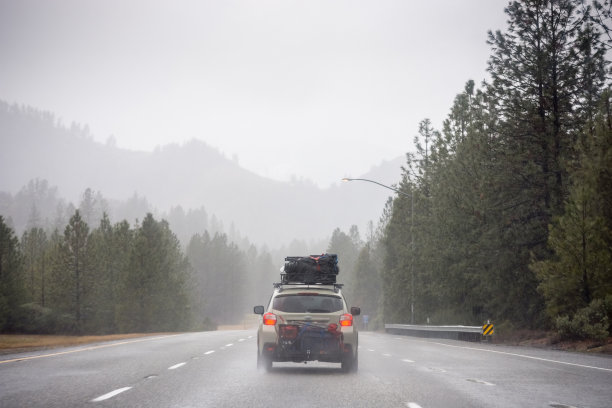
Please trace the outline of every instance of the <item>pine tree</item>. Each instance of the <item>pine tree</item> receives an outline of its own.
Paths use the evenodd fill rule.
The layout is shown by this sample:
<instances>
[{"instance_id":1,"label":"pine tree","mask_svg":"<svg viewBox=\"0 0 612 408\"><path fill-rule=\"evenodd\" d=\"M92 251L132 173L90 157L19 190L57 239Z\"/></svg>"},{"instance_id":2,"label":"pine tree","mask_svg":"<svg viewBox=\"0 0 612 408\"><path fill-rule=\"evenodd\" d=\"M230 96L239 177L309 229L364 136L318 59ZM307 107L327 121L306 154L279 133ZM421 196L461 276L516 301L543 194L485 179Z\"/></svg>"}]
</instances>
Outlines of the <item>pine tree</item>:
<instances>
[{"instance_id":1,"label":"pine tree","mask_svg":"<svg viewBox=\"0 0 612 408\"><path fill-rule=\"evenodd\" d=\"M187 255L193 269L196 292L195 299L199 300L196 306L202 321L211 322L215 324L239 323L244 316L243 312L247 307L246 293L249 280L247 273L254 271L250 264L247 270L247 256L233 243L229 243L227 235L217 233L211 238L207 231L202 234L193 236L187 249ZM252 292L252 287L247 291ZM266 292L266 297L270 294Z\"/></svg>"},{"instance_id":2,"label":"pine tree","mask_svg":"<svg viewBox=\"0 0 612 408\"><path fill-rule=\"evenodd\" d=\"M351 302L354 295L355 283L355 267L359 253L360 247L362 244L359 232L357 226L351 226L349 234L344 233L338 227L333 231L332 236L328 245L326 252L336 254L338 257L339 272L338 281L345 284L344 296Z\"/></svg>"},{"instance_id":3,"label":"pine tree","mask_svg":"<svg viewBox=\"0 0 612 408\"><path fill-rule=\"evenodd\" d=\"M380 269L376 262L375 250L373 241L369 241L361 249L358 256L355 267L355 273L352 293L351 306L360 306L362 315L366 315L371 319L368 323L368 328L372 329L376 323L371 323L378 317L382 288L380 276Z\"/></svg>"},{"instance_id":4,"label":"pine tree","mask_svg":"<svg viewBox=\"0 0 612 408\"><path fill-rule=\"evenodd\" d=\"M382 240L385 250L385 255L381 274L383 289L383 311L385 322L396 323L411 323L414 315L414 307L416 293L414 289L415 263L416 258L414 240L415 227L414 229L413 198L416 190L413 184L409 182L406 173L400 189L407 195L400 195L394 199L391 213L386 226Z\"/></svg>"},{"instance_id":5,"label":"pine tree","mask_svg":"<svg viewBox=\"0 0 612 408\"><path fill-rule=\"evenodd\" d=\"M18 306L25 303L26 297L22 279L23 267L23 260L19 248L18 240L15 236L13 231L6 223L3 216L0 216L0 332L14 331L18 326Z\"/></svg>"},{"instance_id":6,"label":"pine tree","mask_svg":"<svg viewBox=\"0 0 612 408\"><path fill-rule=\"evenodd\" d=\"M530 220L539 219L545 226L552 215L559 214L567 191L567 177L566 164L575 158L574 142L588 120L601 92L605 63L604 54L597 42L600 35L594 26L585 26L584 20L577 12L576 5L582 2L567 0L527 0L513 2L508 6L509 24L507 33L489 33L489 42L494 50L488 65L493 80L489 86L489 94L497 101L502 120L500 131L501 142L506 150L506 159L516 177L513 181L531 194L530 206L536 208L528 216ZM580 115L574 114L574 109L579 106Z\"/></svg>"},{"instance_id":7,"label":"pine tree","mask_svg":"<svg viewBox=\"0 0 612 408\"><path fill-rule=\"evenodd\" d=\"M495 117L491 112L485 96L481 91L475 89L473 81L468 81L463 92L456 97L441 135L435 140L431 155L432 188L431 215L425 231L424 268L431 271L429 295L430 301L426 306L433 322L446 323L457 321L480 323L479 319L486 307L484 299L498 295L485 295L484 286L488 279L491 260L487 249L494 245L495 234L491 234L494 206L491 197L495 197L493 184L495 177L490 165L494 162L492 155L491 130Z\"/></svg>"},{"instance_id":8,"label":"pine tree","mask_svg":"<svg viewBox=\"0 0 612 408\"><path fill-rule=\"evenodd\" d=\"M90 242L92 250L92 271L95 277L92 288L94 305L92 318L89 327L89 332L106 333L112 333L116 332L115 318L115 308L118 300L117 291L117 283L121 271L120 266L123 258L118 254L119 250L115 243L114 230L106 213L104 213L98 227L92 231L90 238Z\"/></svg>"},{"instance_id":9,"label":"pine tree","mask_svg":"<svg viewBox=\"0 0 612 408\"><path fill-rule=\"evenodd\" d=\"M60 311L69 314L72 320L72 330L78 334L83 333L92 315L93 306L92 289L93 285L91 249L89 245L89 227L82 219L79 210L76 210L65 229L62 241L59 247L59 251L54 270L56 282L56 303Z\"/></svg>"},{"instance_id":10,"label":"pine tree","mask_svg":"<svg viewBox=\"0 0 612 408\"><path fill-rule=\"evenodd\" d=\"M180 250L180 245L177 238L171 231L167 222L154 220L153 215L149 213L135 232L131 247L129 267L122 279L119 308L117 318L117 323L120 331L172 331L187 327L190 321L187 291L189 264Z\"/></svg>"},{"instance_id":11,"label":"pine tree","mask_svg":"<svg viewBox=\"0 0 612 408\"><path fill-rule=\"evenodd\" d=\"M503 302L491 305L512 321L537 325L543 303L538 300L537 279L528 266L531 258L546 259L551 255L547 248L548 226L555 217L563 212L563 205L569 192L569 164L577 159L576 142L590 116L588 112L593 100L593 93L601 92L601 69L606 65L601 52L591 52L596 49L594 30L585 35L584 20L577 12L577 1L563 0L526 0L511 2L507 9L509 20L508 32L488 35L493 51L489 64L492 81L488 86L487 97L494 101L500 119L495 128L494 167L497 201L501 204L497 218L500 222L496 230L499 241L498 263L492 271L496 276L496 286L508 288L506 297L492 297ZM525 307L513 308L505 301L509 297L517 298L517 304Z\"/></svg>"},{"instance_id":12,"label":"pine tree","mask_svg":"<svg viewBox=\"0 0 612 408\"><path fill-rule=\"evenodd\" d=\"M113 307L114 315L113 322L113 327L116 332L120 331L119 326L119 322L121 319L121 311L125 309L125 304L131 301L129 294L124 285L130 272L130 263L134 241L135 231L132 229L127 221L124 220L113 225L112 238L113 258L112 263L114 269L112 269L113 279L111 290L115 299ZM128 293L128 298L124 297Z\"/></svg>"},{"instance_id":13,"label":"pine tree","mask_svg":"<svg viewBox=\"0 0 612 408\"><path fill-rule=\"evenodd\" d=\"M24 233L21 240L21 246L24 258L26 275L26 285L29 296L29 301L37 304L42 307L45 307L46 289L46 285L48 281L48 240L47 235L43 229L39 227L34 227Z\"/></svg>"},{"instance_id":14,"label":"pine tree","mask_svg":"<svg viewBox=\"0 0 612 408\"><path fill-rule=\"evenodd\" d=\"M612 115L610 111L611 93L605 92L599 114L595 119L592 138L587 135L592 131L590 127L585 127L585 144L579 147L582 153L570 174L572 183L569 197L565 204L565 212L555 219L550 228L548 243L554 254L553 258L533 263L532 268L537 274L541 282L539 287L546 299L547 313L554 320L562 316L571 317L597 300L604 301L612 295L612 221L610 209L612 192Z\"/></svg>"}]
</instances>

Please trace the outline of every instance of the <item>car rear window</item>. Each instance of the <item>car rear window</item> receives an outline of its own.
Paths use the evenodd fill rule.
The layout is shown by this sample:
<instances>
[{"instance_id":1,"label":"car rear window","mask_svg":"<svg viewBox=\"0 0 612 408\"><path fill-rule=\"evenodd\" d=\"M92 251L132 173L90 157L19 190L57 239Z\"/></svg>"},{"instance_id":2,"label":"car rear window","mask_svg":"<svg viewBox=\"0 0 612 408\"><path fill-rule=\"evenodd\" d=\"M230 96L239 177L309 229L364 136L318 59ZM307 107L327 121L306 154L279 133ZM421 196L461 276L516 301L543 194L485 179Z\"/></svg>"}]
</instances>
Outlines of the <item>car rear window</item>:
<instances>
[{"instance_id":1,"label":"car rear window","mask_svg":"<svg viewBox=\"0 0 612 408\"><path fill-rule=\"evenodd\" d=\"M330 313L343 310L343 303L341 298L336 296L321 295L315 294L295 294L293 295L281 295L274 298L272 307L276 310L289 313Z\"/></svg>"}]
</instances>

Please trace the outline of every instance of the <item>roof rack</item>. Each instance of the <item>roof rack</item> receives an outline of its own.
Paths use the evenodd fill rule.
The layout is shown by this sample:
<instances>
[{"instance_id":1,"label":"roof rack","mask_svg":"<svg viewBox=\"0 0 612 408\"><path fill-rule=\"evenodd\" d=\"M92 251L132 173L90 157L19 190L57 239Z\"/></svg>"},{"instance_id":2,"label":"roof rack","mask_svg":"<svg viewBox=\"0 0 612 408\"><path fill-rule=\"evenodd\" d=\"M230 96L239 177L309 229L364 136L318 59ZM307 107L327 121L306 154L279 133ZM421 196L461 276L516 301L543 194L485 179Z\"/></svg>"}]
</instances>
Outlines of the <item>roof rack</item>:
<instances>
[{"instance_id":1,"label":"roof rack","mask_svg":"<svg viewBox=\"0 0 612 408\"><path fill-rule=\"evenodd\" d=\"M345 285L341 283L314 283L292 282L278 282L273 284L274 288L279 289L279 291L282 291L284 286L304 286L308 288L312 288L325 289L324 286L333 286L333 291L338 293L341 288Z\"/></svg>"}]
</instances>

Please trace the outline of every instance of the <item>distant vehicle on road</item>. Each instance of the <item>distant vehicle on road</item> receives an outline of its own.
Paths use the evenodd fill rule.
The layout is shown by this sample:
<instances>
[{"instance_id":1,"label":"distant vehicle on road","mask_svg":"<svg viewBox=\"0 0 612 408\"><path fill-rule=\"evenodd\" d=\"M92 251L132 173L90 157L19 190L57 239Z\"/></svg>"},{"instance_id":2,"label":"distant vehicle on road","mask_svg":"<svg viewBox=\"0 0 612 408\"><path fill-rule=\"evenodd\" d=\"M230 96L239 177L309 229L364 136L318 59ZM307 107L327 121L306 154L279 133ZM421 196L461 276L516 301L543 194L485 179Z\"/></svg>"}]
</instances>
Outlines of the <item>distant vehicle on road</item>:
<instances>
[{"instance_id":1,"label":"distant vehicle on road","mask_svg":"<svg viewBox=\"0 0 612 408\"><path fill-rule=\"evenodd\" d=\"M348 307L342 292L342 284L336 283L336 277L338 273L337 256L332 254L325 254L320 256L298 257L287 257L281 275L281 282L274 284L274 290L268 306L254 306L254 313L262 316L257 335L257 366L270 370L275 362L303 362L316 361L340 363L343 371L349 372L358 370L358 332L352 318L360 314L360 307Z\"/></svg>"}]
</instances>

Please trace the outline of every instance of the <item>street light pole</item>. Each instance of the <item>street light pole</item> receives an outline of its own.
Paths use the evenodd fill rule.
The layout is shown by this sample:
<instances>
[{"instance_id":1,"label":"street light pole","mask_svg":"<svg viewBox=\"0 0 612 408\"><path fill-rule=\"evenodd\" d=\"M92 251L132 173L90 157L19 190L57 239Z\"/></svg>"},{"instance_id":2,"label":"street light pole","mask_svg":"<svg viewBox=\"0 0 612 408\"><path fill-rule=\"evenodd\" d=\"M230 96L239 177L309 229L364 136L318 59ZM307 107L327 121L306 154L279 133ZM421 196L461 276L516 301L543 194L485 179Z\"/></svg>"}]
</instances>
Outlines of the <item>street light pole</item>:
<instances>
[{"instance_id":1,"label":"street light pole","mask_svg":"<svg viewBox=\"0 0 612 408\"><path fill-rule=\"evenodd\" d=\"M363 181L373 183L393 191L401 195L410 197L411 201L411 229L410 227L411 235L411 251L412 253L411 260L411 324L414 324L414 241L415 243L414 234L414 195L405 193L395 188L388 186L376 181L368 179L358 178L342 178L342 182L357 181Z\"/></svg>"}]
</instances>

